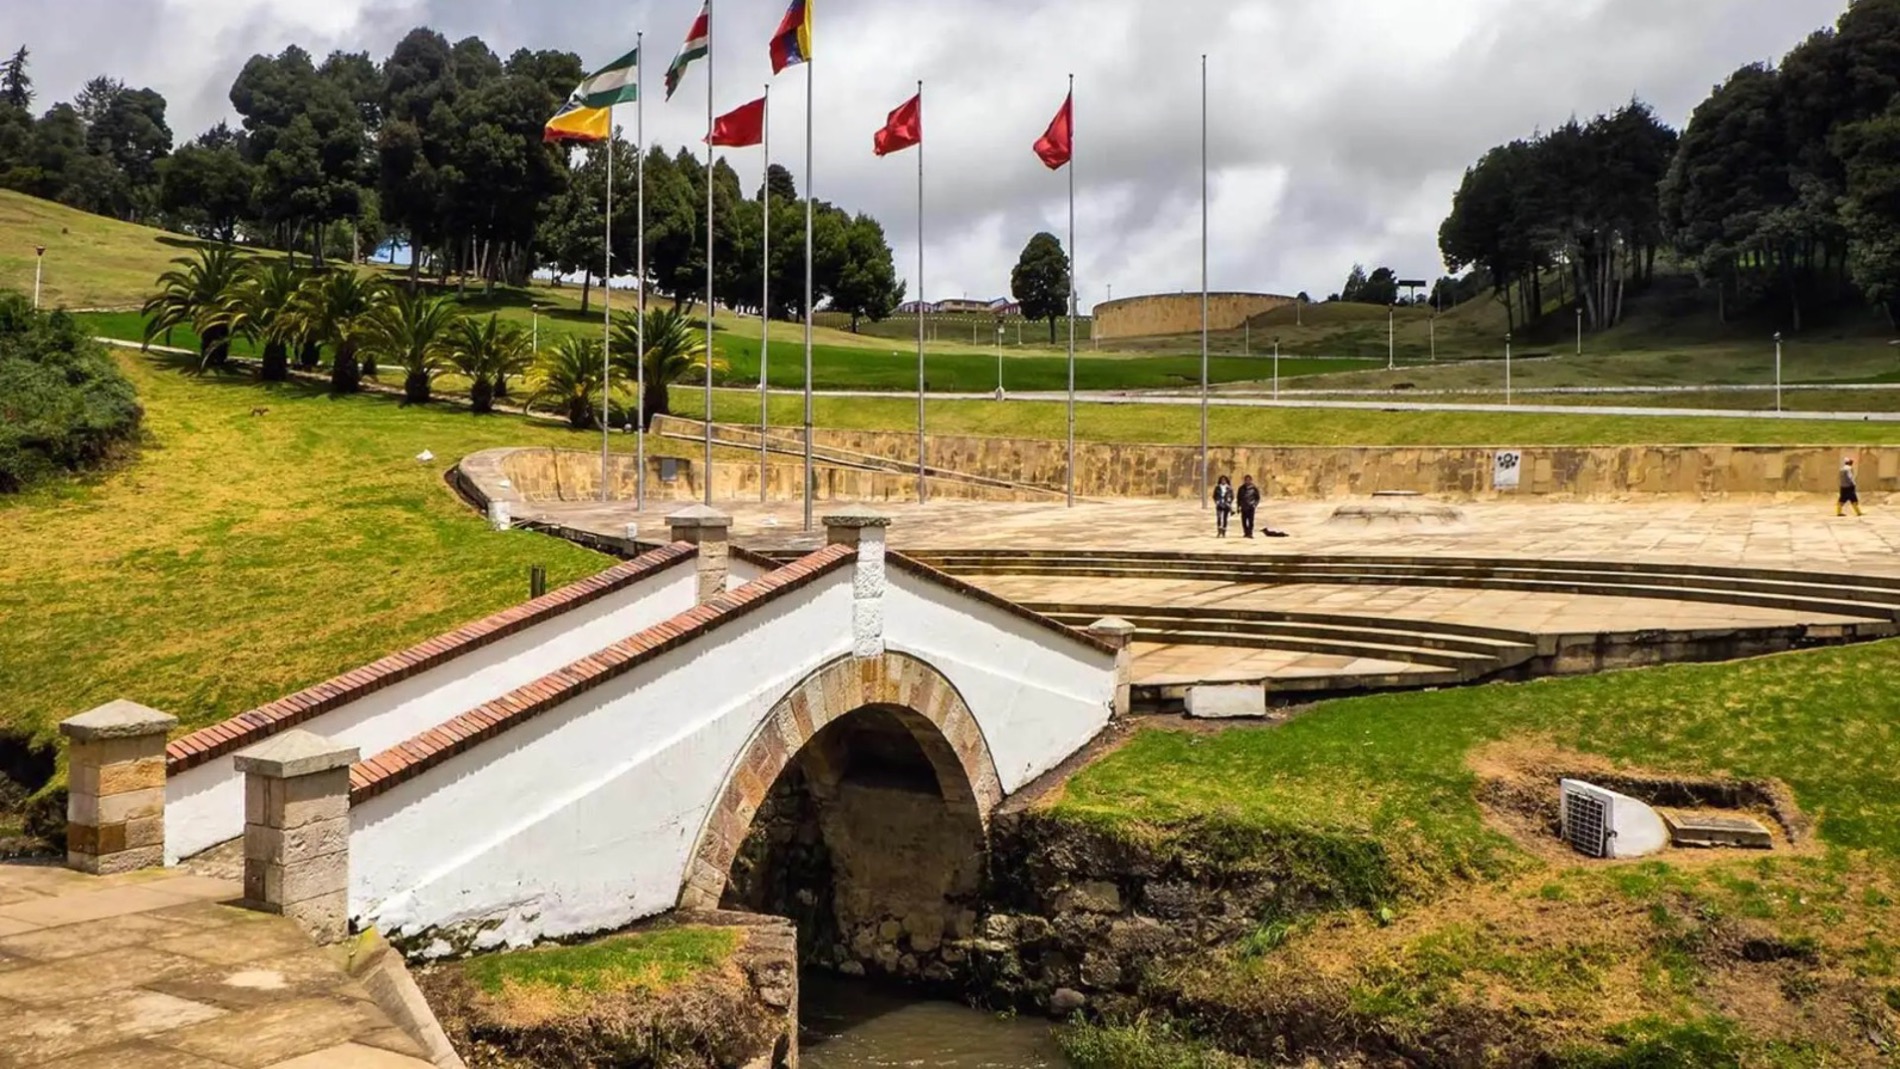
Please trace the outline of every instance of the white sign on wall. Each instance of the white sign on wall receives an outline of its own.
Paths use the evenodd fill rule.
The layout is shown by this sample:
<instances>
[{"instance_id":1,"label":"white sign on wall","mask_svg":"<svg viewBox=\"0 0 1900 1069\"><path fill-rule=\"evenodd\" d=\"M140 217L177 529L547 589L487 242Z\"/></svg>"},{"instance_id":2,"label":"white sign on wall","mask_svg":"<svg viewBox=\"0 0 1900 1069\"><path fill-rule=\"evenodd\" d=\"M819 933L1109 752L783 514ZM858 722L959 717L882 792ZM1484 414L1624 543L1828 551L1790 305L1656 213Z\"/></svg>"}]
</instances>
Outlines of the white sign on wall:
<instances>
[{"instance_id":1,"label":"white sign on wall","mask_svg":"<svg viewBox=\"0 0 1900 1069\"><path fill-rule=\"evenodd\" d=\"M1519 488L1522 463L1522 455L1520 451L1498 451L1494 457L1493 489L1498 491L1515 490Z\"/></svg>"}]
</instances>

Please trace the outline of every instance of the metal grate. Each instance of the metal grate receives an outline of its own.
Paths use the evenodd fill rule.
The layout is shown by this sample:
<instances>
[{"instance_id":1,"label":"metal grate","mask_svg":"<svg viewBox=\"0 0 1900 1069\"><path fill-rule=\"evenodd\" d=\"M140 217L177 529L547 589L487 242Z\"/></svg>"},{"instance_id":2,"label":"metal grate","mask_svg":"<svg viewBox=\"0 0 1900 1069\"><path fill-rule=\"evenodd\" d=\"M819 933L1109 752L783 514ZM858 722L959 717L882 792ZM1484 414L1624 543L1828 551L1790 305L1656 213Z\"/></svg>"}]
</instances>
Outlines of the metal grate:
<instances>
[{"instance_id":1,"label":"metal grate","mask_svg":"<svg viewBox=\"0 0 1900 1069\"><path fill-rule=\"evenodd\" d=\"M1590 857L1601 858L1608 856L1608 805L1606 801L1580 790L1566 789L1563 794L1563 836L1575 850Z\"/></svg>"}]
</instances>

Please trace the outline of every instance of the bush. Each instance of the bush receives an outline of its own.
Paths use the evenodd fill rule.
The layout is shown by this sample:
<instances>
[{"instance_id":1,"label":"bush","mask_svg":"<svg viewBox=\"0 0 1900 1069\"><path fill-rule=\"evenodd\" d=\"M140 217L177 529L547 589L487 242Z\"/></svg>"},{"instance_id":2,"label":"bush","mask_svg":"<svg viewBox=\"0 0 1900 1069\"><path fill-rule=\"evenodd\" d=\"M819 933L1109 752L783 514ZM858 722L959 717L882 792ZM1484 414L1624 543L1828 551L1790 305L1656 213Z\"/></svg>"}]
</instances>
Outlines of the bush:
<instances>
[{"instance_id":1,"label":"bush","mask_svg":"<svg viewBox=\"0 0 1900 1069\"><path fill-rule=\"evenodd\" d=\"M67 313L35 313L26 298L16 293L0 293L0 493L16 492L31 483L64 471L76 471L102 464L136 435L143 414L134 389L100 345L90 339Z\"/></svg>"}]
</instances>

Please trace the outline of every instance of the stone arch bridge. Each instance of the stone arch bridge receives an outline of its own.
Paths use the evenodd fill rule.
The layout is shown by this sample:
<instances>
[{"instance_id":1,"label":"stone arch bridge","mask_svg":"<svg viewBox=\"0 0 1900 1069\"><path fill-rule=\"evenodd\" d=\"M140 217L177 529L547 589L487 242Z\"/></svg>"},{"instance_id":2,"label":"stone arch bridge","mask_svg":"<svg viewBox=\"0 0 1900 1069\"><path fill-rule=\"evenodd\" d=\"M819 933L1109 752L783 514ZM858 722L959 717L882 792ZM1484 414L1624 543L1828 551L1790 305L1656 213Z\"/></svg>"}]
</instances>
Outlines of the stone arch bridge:
<instances>
[{"instance_id":1,"label":"stone arch bridge","mask_svg":"<svg viewBox=\"0 0 1900 1069\"><path fill-rule=\"evenodd\" d=\"M856 920L897 923L924 952L955 928L974 883L990 813L1008 796L1089 743L1126 702L1129 626L1112 620L1085 631L1068 628L886 549L884 517L869 512L827 517L828 545L781 567L729 546L727 518L699 506L672 516L673 543L584 581L165 744L168 717L121 702L74 719L71 862L97 872L174 862L241 838L247 900L298 919L321 940L372 925L414 953L431 956L610 930L667 910L764 902L783 890L763 825L804 818L835 848L838 945L848 944Z\"/></svg>"}]
</instances>

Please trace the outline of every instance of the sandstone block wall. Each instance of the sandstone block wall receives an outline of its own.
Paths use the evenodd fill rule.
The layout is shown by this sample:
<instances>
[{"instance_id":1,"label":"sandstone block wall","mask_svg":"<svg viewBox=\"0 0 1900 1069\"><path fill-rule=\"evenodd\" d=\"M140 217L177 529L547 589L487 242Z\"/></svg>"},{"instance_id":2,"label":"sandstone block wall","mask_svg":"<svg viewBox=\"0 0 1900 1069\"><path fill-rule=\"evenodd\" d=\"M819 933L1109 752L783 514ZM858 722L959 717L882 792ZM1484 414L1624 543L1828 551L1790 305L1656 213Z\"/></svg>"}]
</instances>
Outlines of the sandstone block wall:
<instances>
[{"instance_id":1,"label":"sandstone block wall","mask_svg":"<svg viewBox=\"0 0 1900 1069\"><path fill-rule=\"evenodd\" d=\"M1201 295L1197 292L1189 294L1165 294L1138 296L1095 305L1095 338L1099 340L1196 333L1201 329ZM1211 330L1237 330L1249 319L1293 303L1295 298L1276 295L1224 292L1209 294L1208 317Z\"/></svg>"}]
</instances>

